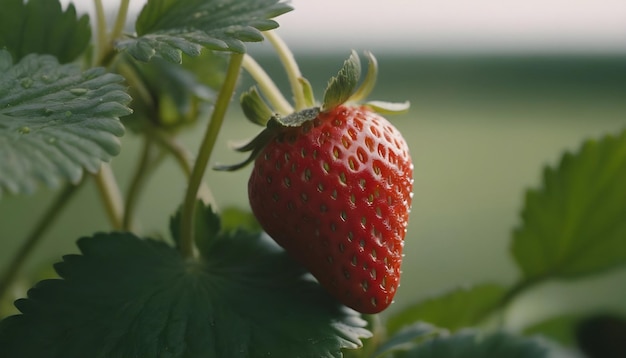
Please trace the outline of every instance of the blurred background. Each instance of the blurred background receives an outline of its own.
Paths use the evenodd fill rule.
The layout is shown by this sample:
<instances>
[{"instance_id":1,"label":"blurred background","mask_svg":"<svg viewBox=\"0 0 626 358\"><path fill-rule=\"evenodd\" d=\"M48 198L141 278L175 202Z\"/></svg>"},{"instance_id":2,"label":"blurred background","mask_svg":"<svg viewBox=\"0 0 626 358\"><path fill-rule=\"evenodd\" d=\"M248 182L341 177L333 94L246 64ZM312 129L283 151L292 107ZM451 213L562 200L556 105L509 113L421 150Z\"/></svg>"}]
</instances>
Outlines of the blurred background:
<instances>
[{"instance_id":1,"label":"blurred background","mask_svg":"<svg viewBox=\"0 0 626 358\"><path fill-rule=\"evenodd\" d=\"M409 114L390 118L408 140L415 166L415 198L406 244L401 287L388 313L392 313L416 301L462 285L486 282L511 284L519 274L508 252L512 229L518 225L525 189L539 186L542 169L547 165L556 165L564 151L577 151L582 140L619 132L626 127L626 1L611 0L513 0L509 1L417 0L293 0L294 11L278 18L281 27L278 31L294 51L303 73L313 84L319 99L329 77L335 74L351 49L373 51L380 64L379 81L371 99L412 102ZM604 310L626 313L626 269L617 269L608 274L570 283L547 283L519 298L505 321L514 330L556 314ZM88 184L71 204L37 250L25 272L32 277L62 255L74 251L76 238L109 229L94 186ZM143 233L167 236L167 221L183 198L184 178L172 161L167 161L149 183L139 207ZM3 197L0 201L0 270L16 249L34 221L54 196L54 191L43 188L29 197ZM247 208L246 186L248 169L235 174L210 172L206 176L221 207L235 206ZM238 108L233 105L212 162L233 163L243 158L227 149L228 140L252 137L259 129L247 123ZM123 140L123 153L112 162L122 188L126 187L140 147L131 132ZM250 52L288 93L285 77L268 44L250 44ZM183 140L195 152L201 132L183 132ZM80 11L91 12L92 1L75 0ZM144 2L133 1L132 19ZM243 75L241 90L250 86L249 76ZM106 0L107 6L116 7L118 1Z\"/></svg>"}]
</instances>

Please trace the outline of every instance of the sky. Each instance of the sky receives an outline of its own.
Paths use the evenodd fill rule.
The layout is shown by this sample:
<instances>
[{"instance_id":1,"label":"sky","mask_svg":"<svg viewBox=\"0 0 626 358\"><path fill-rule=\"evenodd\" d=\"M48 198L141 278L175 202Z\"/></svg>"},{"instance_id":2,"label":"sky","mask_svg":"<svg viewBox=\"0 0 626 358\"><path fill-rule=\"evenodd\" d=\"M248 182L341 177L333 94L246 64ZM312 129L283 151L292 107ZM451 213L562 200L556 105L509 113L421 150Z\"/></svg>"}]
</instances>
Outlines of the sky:
<instances>
[{"instance_id":1,"label":"sky","mask_svg":"<svg viewBox=\"0 0 626 358\"><path fill-rule=\"evenodd\" d=\"M342 48L394 49L409 52L507 52L626 53L626 0L291 0L291 4L295 10L278 18L281 28L277 31L291 46L314 50L322 48ZM93 0L73 0L79 9L87 11L92 7ZM146 0L131 0L131 7L135 12L140 10ZM119 0L103 0L107 6L116 6Z\"/></svg>"}]
</instances>

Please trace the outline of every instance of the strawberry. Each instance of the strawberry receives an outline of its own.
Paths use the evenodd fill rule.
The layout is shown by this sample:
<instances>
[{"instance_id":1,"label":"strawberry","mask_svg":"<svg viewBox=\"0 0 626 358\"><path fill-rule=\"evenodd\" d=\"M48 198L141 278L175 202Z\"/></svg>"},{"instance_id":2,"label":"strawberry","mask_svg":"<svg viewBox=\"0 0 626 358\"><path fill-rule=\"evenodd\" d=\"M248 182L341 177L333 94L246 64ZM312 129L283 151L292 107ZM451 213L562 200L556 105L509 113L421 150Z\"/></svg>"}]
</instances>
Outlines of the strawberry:
<instances>
[{"instance_id":1,"label":"strawberry","mask_svg":"<svg viewBox=\"0 0 626 358\"><path fill-rule=\"evenodd\" d=\"M412 164L407 144L397 129L386 119L374 111L375 106L344 104L353 92L335 88L335 93L325 97L325 106L308 109L283 118L272 117L263 132L249 144L239 149L253 152L249 161L255 160L248 185L249 201L254 214L265 231L297 261L307 268L326 290L344 304L362 313L378 313L390 305L399 285L402 254L412 197ZM346 62L355 71L361 69L352 59ZM255 91L247 95L259 98ZM346 82L341 78L333 82Z\"/></svg>"}]
</instances>

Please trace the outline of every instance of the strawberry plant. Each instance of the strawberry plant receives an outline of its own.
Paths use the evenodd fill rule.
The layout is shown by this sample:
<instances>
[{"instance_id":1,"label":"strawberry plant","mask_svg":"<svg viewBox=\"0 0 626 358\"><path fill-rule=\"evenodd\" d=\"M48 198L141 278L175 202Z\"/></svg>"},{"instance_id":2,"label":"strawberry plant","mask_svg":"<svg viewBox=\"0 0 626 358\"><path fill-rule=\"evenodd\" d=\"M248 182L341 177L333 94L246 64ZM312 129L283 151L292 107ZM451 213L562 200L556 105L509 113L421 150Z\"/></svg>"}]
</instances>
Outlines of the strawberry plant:
<instances>
[{"instance_id":1,"label":"strawberry plant","mask_svg":"<svg viewBox=\"0 0 626 358\"><path fill-rule=\"evenodd\" d=\"M315 99L316 88L304 77L287 45L273 32L281 15L293 9L281 0L149 0L134 21L134 33L124 32L130 1L122 0L109 27L101 0L95 0L95 19L77 13L72 4L64 9L57 0L0 0L0 167L0 199L34 193L42 184L60 191L0 272L0 357L433 357L552 357L577 344L591 358L609 347L613 353L624 347L596 332L623 329L626 324L612 315L592 318L568 315L513 332L505 322L513 302L542 283L603 274L626 263L626 189L626 132L587 141L576 153L566 153L558 165L545 170L541 187L527 191L520 225L514 231L510 251L521 275L511 284L479 283L416 302L407 302L391 312L398 288L413 273L401 273L405 242L414 222L408 219L413 199L413 156L405 135L390 121L393 115L409 111L409 103L368 100L379 73L375 56L366 51L367 69L362 72L360 56L354 50L335 76L330 76L321 101ZM24 263L84 185L95 185L109 225L75 240L78 251L63 256L48 276L22 291ZM212 156L224 122L230 120L231 99L237 94L244 115L260 129L254 138L233 148L248 157L237 164L218 164L213 168L239 177L249 170L248 187L225 189L247 191L251 210L221 208L211 192L217 189L205 175ZM169 232L144 232L137 217L142 193L164 159L173 159L187 180L168 222ZM247 43L265 40L272 46L285 69L293 101L289 102L271 77L248 52ZM123 135L142 141L128 184L122 187L110 162L113 157L126 155ZM197 149L185 141L182 134L195 129L203 134ZM241 73L247 73L255 83L251 88L241 88ZM13 224L14 217L0 217L2 228ZM11 309L8 304L14 292L20 292ZM1 246L12 238L1 235Z\"/></svg>"}]
</instances>

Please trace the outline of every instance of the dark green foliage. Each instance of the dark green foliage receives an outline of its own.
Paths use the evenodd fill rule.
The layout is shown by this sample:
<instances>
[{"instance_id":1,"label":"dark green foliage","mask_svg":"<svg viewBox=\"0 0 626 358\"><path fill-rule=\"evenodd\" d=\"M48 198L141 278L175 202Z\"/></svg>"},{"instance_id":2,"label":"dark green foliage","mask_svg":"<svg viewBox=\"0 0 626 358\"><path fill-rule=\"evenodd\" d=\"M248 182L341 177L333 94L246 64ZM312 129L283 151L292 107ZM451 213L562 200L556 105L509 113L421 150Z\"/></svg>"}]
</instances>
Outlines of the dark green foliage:
<instances>
[{"instance_id":1,"label":"dark green foliage","mask_svg":"<svg viewBox=\"0 0 626 358\"><path fill-rule=\"evenodd\" d=\"M355 348L361 344L360 339L369 335L364 322L357 313L339 304L327 294L266 235L240 232L221 233L218 217L202 206L199 216L208 220L198 226L197 234L208 236L201 239L201 260L184 260L176 250L161 242L149 239L143 240L129 233L100 234L77 241L82 254L65 256L64 261L56 265L56 270L63 279L42 281L29 291L28 298L15 302L22 314L10 317L0 323L0 357L74 358L95 357L290 357L341 357L340 348Z\"/></svg>"},{"instance_id":2,"label":"dark green foliage","mask_svg":"<svg viewBox=\"0 0 626 358\"><path fill-rule=\"evenodd\" d=\"M494 284L483 284L468 288L460 288L412 305L392 316L387 321L387 329L392 334L404 327L418 321L424 321L452 331L479 324L485 317L502 299L506 291L505 287Z\"/></svg>"},{"instance_id":3,"label":"dark green foliage","mask_svg":"<svg viewBox=\"0 0 626 358\"><path fill-rule=\"evenodd\" d=\"M4 190L14 193L28 193L34 190L39 182L55 187L62 179L77 183L83 175L83 169L93 173L98 171L103 160L107 161L120 152L119 137L125 133L118 117L131 113L126 106L131 99L121 84L123 77L106 72L103 68L93 68L83 72L76 64L60 65L54 57L47 55L29 55L14 65L8 52L0 49L0 159L0 196Z\"/></svg>"},{"instance_id":4,"label":"dark green foliage","mask_svg":"<svg viewBox=\"0 0 626 358\"><path fill-rule=\"evenodd\" d=\"M448 336L444 335L436 337L421 344L412 349L397 355L397 358L501 358L505 357L510 358L546 358L550 356L550 351L547 346L539 340L517 336L503 332L499 332L488 334L482 334L477 331L467 330Z\"/></svg>"},{"instance_id":5,"label":"dark green foliage","mask_svg":"<svg viewBox=\"0 0 626 358\"><path fill-rule=\"evenodd\" d=\"M522 215L523 223L514 233L512 252L527 281L541 280L548 278L569 278L598 273L626 263L626 184L626 131L616 136L607 136L599 140L588 140L576 154L566 153L557 169L547 168L544 172L543 185L540 189L528 191Z\"/></svg>"},{"instance_id":6,"label":"dark green foliage","mask_svg":"<svg viewBox=\"0 0 626 358\"><path fill-rule=\"evenodd\" d=\"M264 38L260 32L278 27L277 23L270 19L293 9L279 0L219 1L193 0L150 0L143 9L136 23L137 38L121 39L116 45L118 49L127 51L138 60L148 61L156 55L178 64L182 61L182 53L191 56L198 56L202 48L220 51L246 52L244 42L260 41Z\"/></svg>"},{"instance_id":7,"label":"dark green foliage","mask_svg":"<svg viewBox=\"0 0 626 358\"><path fill-rule=\"evenodd\" d=\"M26 3L22 0L0 0L0 49L6 48L17 62L28 54L49 54L55 56L60 63L66 63L74 60L85 51L91 38L91 29L88 16L84 15L78 18L75 7L71 4L63 11L60 2L56 0L30 0Z\"/></svg>"}]
</instances>

